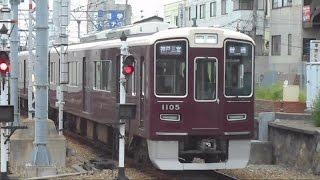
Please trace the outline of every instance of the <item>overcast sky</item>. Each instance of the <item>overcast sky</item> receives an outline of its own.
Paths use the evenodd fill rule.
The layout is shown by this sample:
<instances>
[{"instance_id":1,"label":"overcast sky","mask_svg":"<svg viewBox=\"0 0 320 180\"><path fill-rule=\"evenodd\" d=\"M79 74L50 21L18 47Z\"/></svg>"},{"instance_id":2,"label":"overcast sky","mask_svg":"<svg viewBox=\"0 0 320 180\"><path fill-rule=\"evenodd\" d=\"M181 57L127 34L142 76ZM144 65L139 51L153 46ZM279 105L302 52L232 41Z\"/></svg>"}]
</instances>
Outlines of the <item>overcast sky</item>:
<instances>
[{"instance_id":1,"label":"overcast sky","mask_svg":"<svg viewBox=\"0 0 320 180\"><path fill-rule=\"evenodd\" d=\"M140 20L141 16L145 18L156 15L163 17L163 11L164 4L170 3L179 0L128 0L128 2L132 7L133 15L132 20L133 22L139 20ZM82 6L83 7L87 5L87 0L70 0L71 4L71 8L72 10ZM24 2L20 4L20 9L28 9L29 0L25 0ZM49 0L49 9L52 10L54 0ZM70 26L75 26L71 28L73 29L77 27L76 26L77 26L75 22L71 22ZM125 0L116 0L117 3L121 3L125 4ZM82 30L86 29L85 24L86 23L81 23L82 29L81 27ZM84 35L84 32L80 33Z\"/></svg>"},{"instance_id":2,"label":"overcast sky","mask_svg":"<svg viewBox=\"0 0 320 180\"><path fill-rule=\"evenodd\" d=\"M133 19L140 18L141 16L148 17L155 15L157 15L161 17L163 17L163 10L164 4L170 3L179 0L128 0L128 2L132 7L133 13L134 15ZM74 9L78 7L87 5L87 0L70 0L71 2L71 9ZM28 9L28 7L29 1L25 0L24 3L21 3L20 6L21 9ZM53 5L52 5L54 0L49 0L49 7L51 10ZM125 4L125 0L116 0L117 3L121 3Z\"/></svg>"}]
</instances>

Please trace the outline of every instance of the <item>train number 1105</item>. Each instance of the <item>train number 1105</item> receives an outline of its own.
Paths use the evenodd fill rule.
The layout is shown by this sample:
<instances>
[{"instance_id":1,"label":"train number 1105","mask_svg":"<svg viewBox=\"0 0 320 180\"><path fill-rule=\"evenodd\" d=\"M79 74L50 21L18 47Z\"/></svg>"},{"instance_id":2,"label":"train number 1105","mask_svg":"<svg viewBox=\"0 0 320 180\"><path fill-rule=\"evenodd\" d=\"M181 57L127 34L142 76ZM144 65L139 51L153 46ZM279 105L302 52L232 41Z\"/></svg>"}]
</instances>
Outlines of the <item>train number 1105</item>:
<instances>
[{"instance_id":1,"label":"train number 1105","mask_svg":"<svg viewBox=\"0 0 320 180\"><path fill-rule=\"evenodd\" d=\"M174 111L180 110L180 105L178 104L162 104L161 109L164 110L168 110L173 111L176 110Z\"/></svg>"}]
</instances>

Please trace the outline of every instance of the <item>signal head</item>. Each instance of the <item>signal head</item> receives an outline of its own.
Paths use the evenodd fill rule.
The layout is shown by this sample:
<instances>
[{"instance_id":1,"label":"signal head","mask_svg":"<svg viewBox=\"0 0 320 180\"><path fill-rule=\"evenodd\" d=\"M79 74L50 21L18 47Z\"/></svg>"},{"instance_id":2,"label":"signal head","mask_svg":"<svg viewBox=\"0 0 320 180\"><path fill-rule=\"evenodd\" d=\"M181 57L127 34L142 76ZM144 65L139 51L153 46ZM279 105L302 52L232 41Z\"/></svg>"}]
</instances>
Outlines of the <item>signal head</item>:
<instances>
[{"instance_id":1,"label":"signal head","mask_svg":"<svg viewBox=\"0 0 320 180\"><path fill-rule=\"evenodd\" d=\"M0 72L3 74L5 74L9 72L10 62L10 60L8 56L7 52L3 51L0 51Z\"/></svg>"},{"instance_id":2,"label":"signal head","mask_svg":"<svg viewBox=\"0 0 320 180\"><path fill-rule=\"evenodd\" d=\"M134 71L134 64L135 60L134 56L130 55L126 55L128 56L124 56L123 59L123 69L122 73L126 76L127 76L131 75Z\"/></svg>"}]
</instances>

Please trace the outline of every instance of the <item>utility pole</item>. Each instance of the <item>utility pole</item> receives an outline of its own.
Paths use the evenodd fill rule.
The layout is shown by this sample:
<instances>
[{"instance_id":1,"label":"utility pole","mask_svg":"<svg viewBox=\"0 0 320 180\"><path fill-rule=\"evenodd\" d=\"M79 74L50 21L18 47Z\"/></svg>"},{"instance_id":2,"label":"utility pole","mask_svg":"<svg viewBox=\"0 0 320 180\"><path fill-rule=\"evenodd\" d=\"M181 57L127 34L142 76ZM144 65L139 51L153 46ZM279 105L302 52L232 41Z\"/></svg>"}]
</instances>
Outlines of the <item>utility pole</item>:
<instances>
[{"instance_id":1,"label":"utility pole","mask_svg":"<svg viewBox=\"0 0 320 180\"><path fill-rule=\"evenodd\" d=\"M253 0L253 13L252 28L252 38L254 41L255 43L256 39L256 35L257 23L257 14L258 4L258 0Z\"/></svg>"},{"instance_id":2,"label":"utility pole","mask_svg":"<svg viewBox=\"0 0 320 180\"><path fill-rule=\"evenodd\" d=\"M51 158L47 147L48 141L48 0L36 0L36 60L35 67L36 81L35 112L35 137L32 155L32 165L37 166L51 166Z\"/></svg>"},{"instance_id":3,"label":"utility pole","mask_svg":"<svg viewBox=\"0 0 320 180\"><path fill-rule=\"evenodd\" d=\"M67 55L68 37L67 33L67 29L69 22L69 10L70 4L69 0L61 0L61 5L59 10L61 10L60 17L60 31L59 35L60 41L60 74L59 85L57 88L57 101L59 116L59 135L63 135L63 111L65 102L64 101L64 93L66 89L66 84L68 84L68 64L66 59Z\"/></svg>"},{"instance_id":4,"label":"utility pole","mask_svg":"<svg viewBox=\"0 0 320 180\"><path fill-rule=\"evenodd\" d=\"M20 4L20 0L10 0L11 8L11 15L12 19L15 23L12 27L12 31L10 39L10 56L11 62L10 83L10 104L14 106L14 123L15 127L20 125L20 121L18 99L18 91L19 93L18 86L19 65L19 59L18 55L19 47L19 43L18 22L18 5Z\"/></svg>"},{"instance_id":5,"label":"utility pole","mask_svg":"<svg viewBox=\"0 0 320 180\"><path fill-rule=\"evenodd\" d=\"M28 25L29 23L28 30L28 61L25 63L27 63L28 71L28 80L29 78L28 85L28 119L31 120L33 119L35 111L35 105L34 86L34 62L35 56L34 51L35 47L34 38L35 40L34 32L35 26L34 28L35 19L33 5L33 0L29 0L29 12Z\"/></svg>"},{"instance_id":6,"label":"utility pole","mask_svg":"<svg viewBox=\"0 0 320 180\"><path fill-rule=\"evenodd\" d=\"M126 0L125 7L125 18L124 16L125 23L124 21L126 27L127 24L128 26L128 18L127 20L128 16L128 0Z\"/></svg>"}]
</instances>

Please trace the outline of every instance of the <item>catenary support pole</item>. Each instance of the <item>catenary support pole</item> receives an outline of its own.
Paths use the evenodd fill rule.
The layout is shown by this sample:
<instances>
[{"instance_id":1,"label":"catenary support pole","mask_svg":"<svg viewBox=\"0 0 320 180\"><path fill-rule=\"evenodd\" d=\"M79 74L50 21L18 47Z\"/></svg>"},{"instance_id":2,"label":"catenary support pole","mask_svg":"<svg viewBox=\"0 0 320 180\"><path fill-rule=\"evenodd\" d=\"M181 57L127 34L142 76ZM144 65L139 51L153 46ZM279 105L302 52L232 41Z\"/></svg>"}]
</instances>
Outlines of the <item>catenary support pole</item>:
<instances>
[{"instance_id":1,"label":"catenary support pole","mask_svg":"<svg viewBox=\"0 0 320 180\"><path fill-rule=\"evenodd\" d=\"M252 37L255 42L256 39L257 23L257 14L258 4L258 0L253 0L253 12L252 27Z\"/></svg>"},{"instance_id":2,"label":"catenary support pole","mask_svg":"<svg viewBox=\"0 0 320 180\"><path fill-rule=\"evenodd\" d=\"M34 86L33 78L34 76L34 62L35 56L34 51L35 47L34 38L35 40L34 32L34 28L35 18L34 14L33 3L32 5L33 0L29 0L29 17L28 21L29 25L28 30L28 61L25 63L27 63L28 71L28 119L31 120L33 119L35 111L35 107Z\"/></svg>"},{"instance_id":3,"label":"catenary support pole","mask_svg":"<svg viewBox=\"0 0 320 180\"><path fill-rule=\"evenodd\" d=\"M19 109L18 98L18 84L19 64L19 59L18 55L19 47L19 43L18 22L18 5L19 7L20 0L10 0L11 6L11 16L15 23L12 27L12 31L10 39L10 62L11 66L10 77L10 104L14 106L14 125L19 127L20 123Z\"/></svg>"},{"instance_id":4,"label":"catenary support pole","mask_svg":"<svg viewBox=\"0 0 320 180\"><path fill-rule=\"evenodd\" d=\"M32 155L32 160L31 164L39 166L47 166L51 165L51 160L47 146L48 140L48 0L36 0L36 51L35 74L36 83L35 108L35 137Z\"/></svg>"},{"instance_id":5,"label":"catenary support pole","mask_svg":"<svg viewBox=\"0 0 320 180\"><path fill-rule=\"evenodd\" d=\"M67 52L68 40L67 29L69 22L69 17L68 13L69 5L70 4L69 0L61 0L61 7L60 20L60 31L59 35L60 39L60 74L59 85L57 89L58 93L57 97L58 103L57 101L58 106L59 130L59 135L63 135L63 111L65 102L64 101L64 94L66 87L67 82L68 84L68 63L66 59L67 57Z\"/></svg>"},{"instance_id":6,"label":"catenary support pole","mask_svg":"<svg viewBox=\"0 0 320 180\"><path fill-rule=\"evenodd\" d=\"M119 161L118 176L118 180L124 180L128 179L125 175L124 159L125 153L125 121L121 119L119 119ZM119 85L120 93L120 104L125 104L126 102L126 94L125 90L126 80L125 76L122 72L121 74L123 67L123 57L128 54L128 47L126 39L128 38L124 35L124 32L120 38L121 42L121 48L120 46L121 53L120 62L120 81Z\"/></svg>"}]
</instances>

